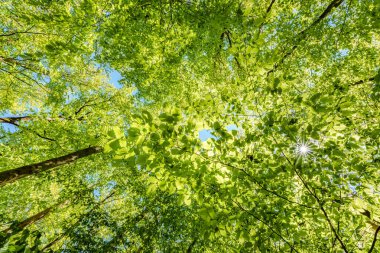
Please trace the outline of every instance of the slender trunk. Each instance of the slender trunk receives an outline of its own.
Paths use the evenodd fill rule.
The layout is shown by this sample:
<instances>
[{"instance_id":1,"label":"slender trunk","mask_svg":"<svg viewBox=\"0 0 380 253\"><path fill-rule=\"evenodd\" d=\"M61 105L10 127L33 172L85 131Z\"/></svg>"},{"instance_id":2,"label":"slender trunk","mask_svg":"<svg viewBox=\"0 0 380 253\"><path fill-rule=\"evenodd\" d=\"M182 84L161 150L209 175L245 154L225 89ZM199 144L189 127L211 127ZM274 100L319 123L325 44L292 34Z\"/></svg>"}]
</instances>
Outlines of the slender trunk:
<instances>
[{"instance_id":1,"label":"slender trunk","mask_svg":"<svg viewBox=\"0 0 380 253\"><path fill-rule=\"evenodd\" d=\"M48 250L50 248L65 237L66 236L77 226L81 219L92 213L93 211L94 210L101 205L107 200L113 196L116 192L114 189L111 193L102 200L94 205L90 210L83 214L79 216L78 220L68 229L61 234L56 238L41 249L41 252Z\"/></svg>"},{"instance_id":2,"label":"slender trunk","mask_svg":"<svg viewBox=\"0 0 380 253\"><path fill-rule=\"evenodd\" d=\"M96 188L92 187L91 187L83 190L78 191L76 194L77 197L73 200L67 199L62 200L55 204L41 211L36 214L25 219L23 221L17 222L13 224L6 229L2 231L5 234L2 236L0 236L0 245L7 241L10 237L18 233L23 230L30 225L41 220L47 216L51 213L58 209L61 209L66 207L72 203L74 203L78 201L78 197L81 198L82 194L88 191L92 192Z\"/></svg>"},{"instance_id":3,"label":"slender trunk","mask_svg":"<svg viewBox=\"0 0 380 253\"><path fill-rule=\"evenodd\" d=\"M0 187L10 183L27 176L40 173L56 167L74 162L78 159L102 152L103 149L100 147L94 146L96 147L91 147L80 150L63 156L50 159L42 162L24 166L17 168L5 171L0 172Z\"/></svg>"},{"instance_id":4,"label":"slender trunk","mask_svg":"<svg viewBox=\"0 0 380 253\"><path fill-rule=\"evenodd\" d=\"M6 237L9 237L14 234L17 233L22 230L26 227L42 219L51 213L51 211L55 210L57 206L60 206L60 208L67 206L70 201L68 200L63 200L41 211L34 215L27 218L22 221L12 225L3 231L3 232L7 234Z\"/></svg>"},{"instance_id":5,"label":"slender trunk","mask_svg":"<svg viewBox=\"0 0 380 253\"><path fill-rule=\"evenodd\" d=\"M36 214L27 218L14 226L12 226L3 231L4 232L5 232L8 234L13 234L16 232L20 231L26 227L40 220L50 213L54 206L51 206Z\"/></svg>"},{"instance_id":6,"label":"slender trunk","mask_svg":"<svg viewBox=\"0 0 380 253\"><path fill-rule=\"evenodd\" d=\"M0 237L0 244L2 244L6 241L12 236L23 230L26 227L40 220L49 214L56 205L49 207L38 213L18 223L12 225L8 228L2 231L6 234L5 235Z\"/></svg>"}]
</instances>

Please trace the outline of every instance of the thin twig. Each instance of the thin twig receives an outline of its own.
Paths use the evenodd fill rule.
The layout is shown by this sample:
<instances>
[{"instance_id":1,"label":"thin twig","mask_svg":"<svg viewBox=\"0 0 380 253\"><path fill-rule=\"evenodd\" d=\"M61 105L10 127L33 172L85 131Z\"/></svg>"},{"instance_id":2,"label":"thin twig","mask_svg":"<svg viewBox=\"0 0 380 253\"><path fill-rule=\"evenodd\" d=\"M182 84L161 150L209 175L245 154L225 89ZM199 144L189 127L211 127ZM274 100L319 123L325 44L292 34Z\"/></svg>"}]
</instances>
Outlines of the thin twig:
<instances>
[{"instance_id":1,"label":"thin twig","mask_svg":"<svg viewBox=\"0 0 380 253\"><path fill-rule=\"evenodd\" d=\"M273 229L272 226L269 225L261 219L256 216L256 215L242 207L239 203L233 200L232 200L239 208L249 214L257 220L262 223L269 228L272 232L278 236L287 244L288 244L290 248L296 252L298 252L291 243L290 243L278 232Z\"/></svg>"}]
</instances>

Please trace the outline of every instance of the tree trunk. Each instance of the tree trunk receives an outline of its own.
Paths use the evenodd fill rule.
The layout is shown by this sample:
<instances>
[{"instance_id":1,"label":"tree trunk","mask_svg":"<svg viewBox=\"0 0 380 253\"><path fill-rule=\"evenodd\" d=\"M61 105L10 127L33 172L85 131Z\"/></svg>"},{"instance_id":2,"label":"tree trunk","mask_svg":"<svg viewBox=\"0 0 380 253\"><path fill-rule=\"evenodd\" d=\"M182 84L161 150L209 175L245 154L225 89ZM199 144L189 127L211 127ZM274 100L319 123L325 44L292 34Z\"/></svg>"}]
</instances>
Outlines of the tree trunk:
<instances>
[{"instance_id":1,"label":"tree trunk","mask_svg":"<svg viewBox=\"0 0 380 253\"><path fill-rule=\"evenodd\" d=\"M40 212L18 223L12 225L8 228L2 231L6 234L5 235L0 237L0 244L2 244L12 236L23 230L26 227L40 220L49 214L51 211L57 204L47 208Z\"/></svg>"},{"instance_id":2,"label":"tree trunk","mask_svg":"<svg viewBox=\"0 0 380 253\"><path fill-rule=\"evenodd\" d=\"M15 181L24 177L35 174L63 165L71 163L78 159L98 153L102 152L104 148L96 146L97 147L91 147L87 148L59 157L50 159L39 163L28 165L13 169L5 171L0 172L0 186L3 186L7 184Z\"/></svg>"},{"instance_id":3,"label":"tree trunk","mask_svg":"<svg viewBox=\"0 0 380 253\"><path fill-rule=\"evenodd\" d=\"M107 200L113 196L116 192L114 189L113 191L111 191L109 195L99 202L94 205L89 211L79 216L79 219L68 229L61 234L55 239L42 248L41 251L42 252L46 251L58 242L73 230L77 225L80 222L81 218L85 217L93 212L93 211Z\"/></svg>"}]
</instances>

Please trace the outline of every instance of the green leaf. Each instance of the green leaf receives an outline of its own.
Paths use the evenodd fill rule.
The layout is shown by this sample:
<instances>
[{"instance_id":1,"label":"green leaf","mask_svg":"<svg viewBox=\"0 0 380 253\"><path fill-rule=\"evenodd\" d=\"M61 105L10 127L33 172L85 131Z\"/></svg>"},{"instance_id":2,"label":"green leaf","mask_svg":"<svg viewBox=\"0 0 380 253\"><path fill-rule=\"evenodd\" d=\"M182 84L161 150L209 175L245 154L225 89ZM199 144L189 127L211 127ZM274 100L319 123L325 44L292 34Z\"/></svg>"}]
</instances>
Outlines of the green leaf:
<instances>
[{"instance_id":1,"label":"green leaf","mask_svg":"<svg viewBox=\"0 0 380 253\"><path fill-rule=\"evenodd\" d=\"M172 148L171 150L171 154L176 155L180 155L184 153L185 152L181 149L177 148Z\"/></svg>"},{"instance_id":2,"label":"green leaf","mask_svg":"<svg viewBox=\"0 0 380 253\"><path fill-rule=\"evenodd\" d=\"M190 204L191 206L191 197L189 195L185 195L184 199L184 203L189 206Z\"/></svg>"},{"instance_id":3,"label":"green leaf","mask_svg":"<svg viewBox=\"0 0 380 253\"><path fill-rule=\"evenodd\" d=\"M134 127L130 127L132 128L129 128L127 132L128 132L128 137L132 138L133 139L137 138L138 136L139 138L140 133L140 129Z\"/></svg>"},{"instance_id":4,"label":"green leaf","mask_svg":"<svg viewBox=\"0 0 380 253\"><path fill-rule=\"evenodd\" d=\"M107 143L104 147L104 151L105 153L114 152L118 150L126 147L126 142L125 138L121 138L119 139L113 140Z\"/></svg>"},{"instance_id":5,"label":"green leaf","mask_svg":"<svg viewBox=\"0 0 380 253\"><path fill-rule=\"evenodd\" d=\"M124 136L124 134L120 127L112 127L107 133L108 137L113 138L111 139L116 139L120 138Z\"/></svg>"}]
</instances>

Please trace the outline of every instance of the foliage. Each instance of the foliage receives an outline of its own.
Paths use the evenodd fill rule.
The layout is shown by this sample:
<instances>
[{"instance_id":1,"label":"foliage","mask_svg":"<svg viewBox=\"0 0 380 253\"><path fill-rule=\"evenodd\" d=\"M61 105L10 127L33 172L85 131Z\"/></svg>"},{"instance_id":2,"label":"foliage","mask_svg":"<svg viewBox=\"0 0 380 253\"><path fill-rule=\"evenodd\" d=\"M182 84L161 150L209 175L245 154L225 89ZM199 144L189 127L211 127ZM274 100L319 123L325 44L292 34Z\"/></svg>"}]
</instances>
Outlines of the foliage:
<instances>
[{"instance_id":1,"label":"foliage","mask_svg":"<svg viewBox=\"0 0 380 253\"><path fill-rule=\"evenodd\" d=\"M0 179L15 171L23 176L5 182L0 192L0 252L320 252L378 252L376 241L380 226L379 194L380 130L379 100L380 96L380 4L377 0L357 1L330 0L326 1L239 1L225 0L211 1L179 0L157 1L69 0L4 0L0 6L0 77ZM202 130L211 134L207 140L198 138ZM27 165L35 165L33 170L14 171ZM117 85L113 80L116 72L123 76ZM103 153L86 153L90 146Z\"/></svg>"}]
</instances>

